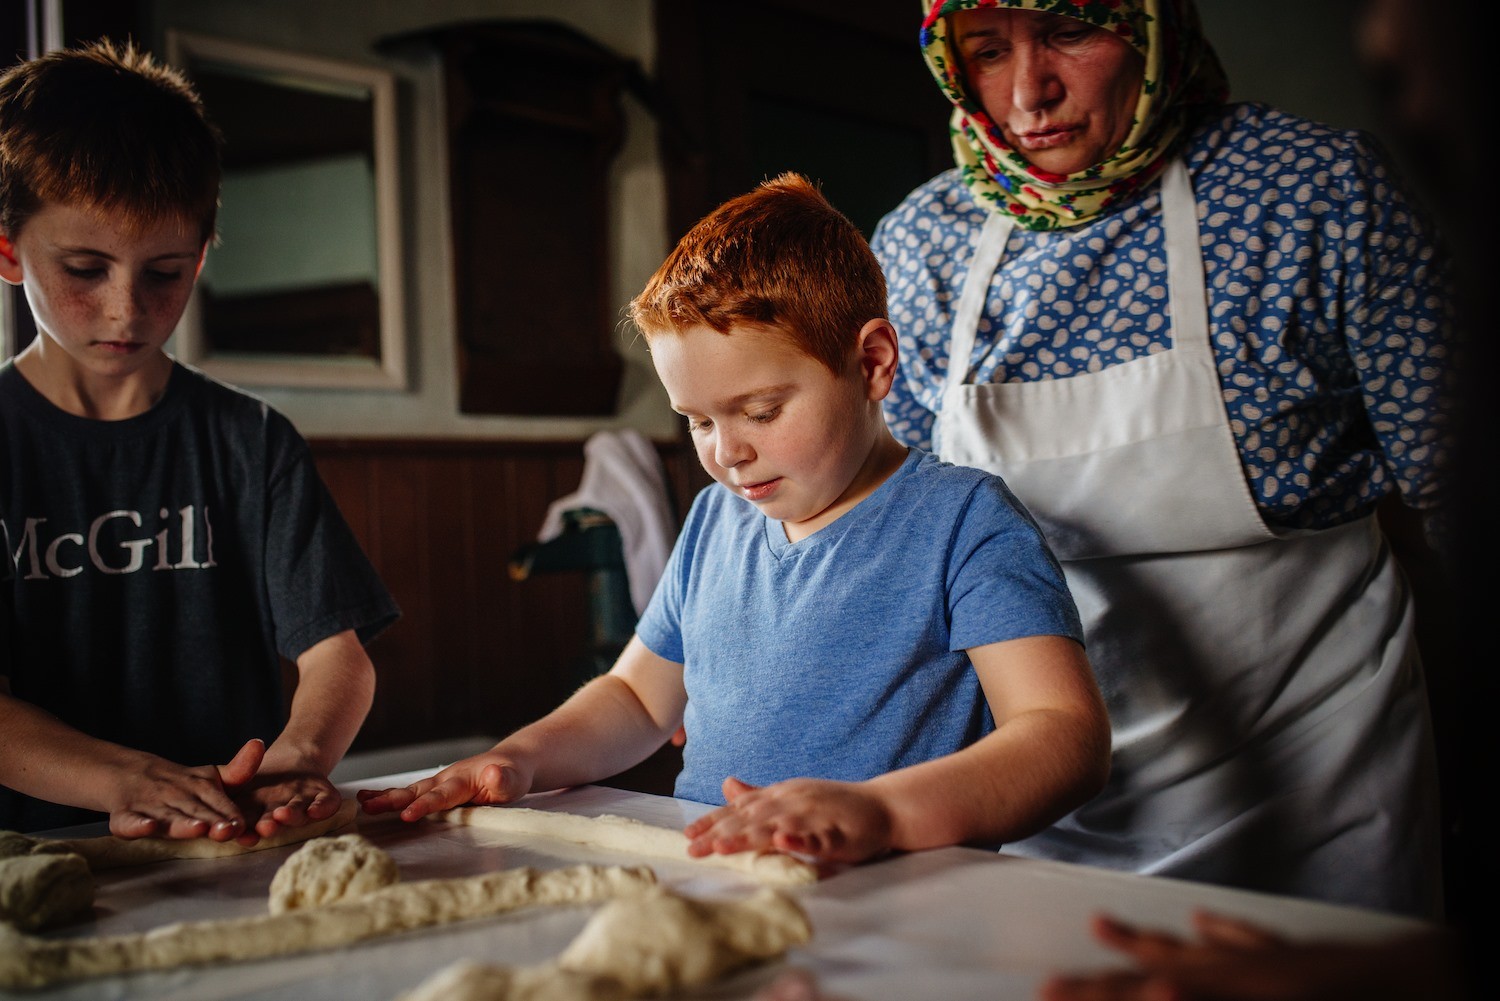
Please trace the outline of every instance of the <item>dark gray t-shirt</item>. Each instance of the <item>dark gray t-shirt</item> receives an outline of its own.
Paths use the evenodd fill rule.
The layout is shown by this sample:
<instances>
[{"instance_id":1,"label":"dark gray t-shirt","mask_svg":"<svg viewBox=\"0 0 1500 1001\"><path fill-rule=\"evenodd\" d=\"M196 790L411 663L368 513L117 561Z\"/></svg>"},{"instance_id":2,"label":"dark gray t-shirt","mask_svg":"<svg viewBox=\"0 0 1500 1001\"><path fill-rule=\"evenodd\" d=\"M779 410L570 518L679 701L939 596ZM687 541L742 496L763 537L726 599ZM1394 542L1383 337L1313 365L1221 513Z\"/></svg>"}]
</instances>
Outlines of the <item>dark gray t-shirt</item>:
<instances>
[{"instance_id":1,"label":"dark gray t-shirt","mask_svg":"<svg viewBox=\"0 0 1500 1001\"><path fill-rule=\"evenodd\" d=\"M0 368L0 538L8 555L8 580L0 573L0 674L9 678L12 695L44 709L85 733L191 765L225 762L251 736L273 741L284 721L279 654L292 660L319 641L350 628L366 643L400 614L317 474L306 444L287 419L261 401L179 363L161 400L144 415L108 423L77 417L55 408L9 364ZM98 819L98 815L33 800L0 787L0 829L34 830Z\"/></svg>"}]
</instances>

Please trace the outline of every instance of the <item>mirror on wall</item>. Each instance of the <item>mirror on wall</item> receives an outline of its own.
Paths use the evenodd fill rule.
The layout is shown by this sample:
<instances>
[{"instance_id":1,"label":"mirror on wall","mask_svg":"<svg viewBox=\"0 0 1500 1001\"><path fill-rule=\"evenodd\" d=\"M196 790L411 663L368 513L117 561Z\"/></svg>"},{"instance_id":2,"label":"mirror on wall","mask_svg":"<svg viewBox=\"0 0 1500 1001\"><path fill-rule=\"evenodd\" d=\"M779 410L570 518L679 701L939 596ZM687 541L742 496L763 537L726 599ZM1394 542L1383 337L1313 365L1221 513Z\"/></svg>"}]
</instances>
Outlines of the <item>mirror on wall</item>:
<instances>
[{"instance_id":1,"label":"mirror on wall","mask_svg":"<svg viewBox=\"0 0 1500 1001\"><path fill-rule=\"evenodd\" d=\"M167 57L191 79L225 140L218 244L210 248L195 294L173 338L176 357L226 381L248 385L401 389L406 387L406 371L394 75L382 69L258 47L235 41L170 30L166 34Z\"/></svg>"}]
</instances>

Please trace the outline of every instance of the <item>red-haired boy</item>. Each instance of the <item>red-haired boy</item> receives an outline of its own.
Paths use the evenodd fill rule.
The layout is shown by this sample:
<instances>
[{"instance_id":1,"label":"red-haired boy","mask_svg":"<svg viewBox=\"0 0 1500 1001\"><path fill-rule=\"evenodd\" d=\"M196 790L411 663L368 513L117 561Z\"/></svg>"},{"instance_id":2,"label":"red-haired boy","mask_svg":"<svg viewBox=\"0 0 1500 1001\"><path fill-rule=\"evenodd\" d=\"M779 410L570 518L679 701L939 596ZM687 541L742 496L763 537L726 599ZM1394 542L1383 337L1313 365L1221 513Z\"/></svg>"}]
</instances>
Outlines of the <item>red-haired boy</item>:
<instances>
[{"instance_id":1,"label":"red-haired boy","mask_svg":"<svg viewBox=\"0 0 1500 1001\"><path fill-rule=\"evenodd\" d=\"M646 758L684 723L687 736L677 796L723 806L687 826L691 853L785 850L840 862L958 843L994 844L1024 837L1055 821L1101 788L1108 769L1109 724L1081 644L1077 612L1056 561L1029 516L996 476L947 464L895 442L879 409L897 371L897 335L885 318L885 281L864 237L803 178L788 174L718 208L686 235L631 306L673 407L686 418L701 463L717 482L697 497L655 595L616 666L545 717L479 754L406 788L360 793L368 812L399 810L408 821L463 802L502 803L536 791L602 780Z\"/></svg>"}]
</instances>

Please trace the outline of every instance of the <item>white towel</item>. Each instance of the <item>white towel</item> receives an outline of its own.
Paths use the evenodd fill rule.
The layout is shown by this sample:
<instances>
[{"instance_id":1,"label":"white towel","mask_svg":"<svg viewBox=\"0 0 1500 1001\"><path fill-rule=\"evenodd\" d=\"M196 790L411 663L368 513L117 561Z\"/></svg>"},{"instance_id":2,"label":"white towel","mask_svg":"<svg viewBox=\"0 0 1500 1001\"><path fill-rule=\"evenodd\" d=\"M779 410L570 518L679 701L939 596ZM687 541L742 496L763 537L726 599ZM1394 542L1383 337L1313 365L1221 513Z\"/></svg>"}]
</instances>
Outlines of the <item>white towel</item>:
<instances>
[{"instance_id":1,"label":"white towel","mask_svg":"<svg viewBox=\"0 0 1500 1001\"><path fill-rule=\"evenodd\" d=\"M562 533L564 511L587 507L605 513L615 524L620 534L631 597L637 616L643 612L665 568L677 532L668 495L665 471L655 447L638 431L600 431L584 442L585 465L578 490L550 504L537 540L544 543Z\"/></svg>"}]
</instances>

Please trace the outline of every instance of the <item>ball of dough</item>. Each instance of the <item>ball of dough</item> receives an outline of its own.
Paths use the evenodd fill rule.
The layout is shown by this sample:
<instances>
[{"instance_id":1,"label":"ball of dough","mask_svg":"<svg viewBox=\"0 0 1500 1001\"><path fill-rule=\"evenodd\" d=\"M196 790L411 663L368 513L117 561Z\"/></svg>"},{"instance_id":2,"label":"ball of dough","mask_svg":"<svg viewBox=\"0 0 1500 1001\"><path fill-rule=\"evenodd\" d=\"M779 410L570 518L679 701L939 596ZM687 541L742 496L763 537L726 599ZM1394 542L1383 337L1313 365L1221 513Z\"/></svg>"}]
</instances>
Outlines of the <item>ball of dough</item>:
<instances>
[{"instance_id":1,"label":"ball of dough","mask_svg":"<svg viewBox=\"0 0 1500 1001\"><path fill-rule=\"evenodd\" d=\"M32 855L20 855L0 860L0 922L8 922L23 930L30 931L60 923L91 908L94 901L95 884L86 860L81 855L43 853Z\"/></svg>"},{"instance_id":2,"label":"ball of dough","mask_svg":"<svg viewBox=\"0 0 1500 1001\"><path fill-rule=\"evenodd\" d=\"M812 937L812 926L803 908L787 894L767 887L748 899L736 901L694 899L657 886L645 892L609 902L595 914L556 961L561 969L611 977L621 981L632 996L650 996L707 984L726 973L748 964L779 956L791 947L804 944Z\"/></svg>"},{"instance_id":3,"label":"ball of dough","mask_svg":"<svg viewBox=\"0 0 1500 1001\"><path fill-rule=\"evenodd\" d=\"M396 864L388 854L357 833L335 837L324 837L309 841L290 856L277 872L270 885L269 902L270 913L279 914L288 911L322 906L339 900L363 896L397 883L400 877Z\"/></svg>"}]
</instances>

